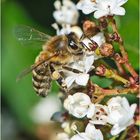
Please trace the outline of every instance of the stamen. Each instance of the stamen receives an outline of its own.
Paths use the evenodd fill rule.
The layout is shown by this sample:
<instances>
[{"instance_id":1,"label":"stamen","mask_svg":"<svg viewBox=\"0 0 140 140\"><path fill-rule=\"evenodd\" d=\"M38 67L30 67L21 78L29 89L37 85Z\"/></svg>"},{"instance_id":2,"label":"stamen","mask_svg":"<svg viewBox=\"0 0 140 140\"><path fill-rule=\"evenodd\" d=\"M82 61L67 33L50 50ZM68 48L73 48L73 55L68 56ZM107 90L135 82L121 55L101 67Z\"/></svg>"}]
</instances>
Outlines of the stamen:
<instances>
[{"instance_id":1,"label":"stamen","mask_svg":"<svg viewBox=\"0 0 140 140\"><path fill-rule=\"evenodd\" d=\"M108 5L109 13L110 14L111 14L111 10L110 7L112 6Z\"/></svg>"},{"instance_id":2,"label":"stamen","mask_svg":"<svg viewBox=\"0 0 140 140\"><path fill-rule=\"evenodd\" d=\"M96 0L91 0L91 2L97 3Z\"/></svg>"}]
</instances>

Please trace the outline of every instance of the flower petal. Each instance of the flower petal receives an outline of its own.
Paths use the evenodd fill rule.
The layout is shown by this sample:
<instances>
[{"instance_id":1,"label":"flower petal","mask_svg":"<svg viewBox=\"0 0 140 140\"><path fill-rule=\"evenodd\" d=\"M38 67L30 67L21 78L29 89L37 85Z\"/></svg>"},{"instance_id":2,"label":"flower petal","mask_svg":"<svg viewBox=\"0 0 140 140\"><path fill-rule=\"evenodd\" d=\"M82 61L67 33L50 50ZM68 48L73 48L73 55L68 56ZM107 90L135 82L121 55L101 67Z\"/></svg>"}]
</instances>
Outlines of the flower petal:
<instances>
[{"instance_id":1,"label":"flower petal","mask_svg":"<svg viewBox=\"0 0 140 140\"><path fill-rule=\"evenodd\" d=\"M92 56L87 56L85 62L85 69L86 71L84 72L88 73L88 72L92 66L92 65L94 61L94 55L90 55Z\"/></svg>"},{"instance_id":2,"label":"flower petal","mask_svg":"<svg viewBox=\"0 0 140 140\"><path fill-rule=\"evenodd\" d=\"M79 107L75 108L75 109L71 114L77 118L82 118L86 116L87 110L86 108L82 107Z\"/></svg>"},{"instance_id":3,"label":"flower petal","mask_svg":"<svg viewBox=\"0 0 140 140\"><path fill-rule=\"evenodd\" d=\"M130 110L130 106L128 101L124 96L122 99L122 105L125 109L126 110L129 112Z\"/></svg>"},{"instance_id":4,"label":"flower petal","mask_svg":"<svg viewBox=\"0 0 140 140\"><path fill-rule=\"evenodd\" d=\"M73 76L68 76L65 80L65 82L67 86L67 88L71 88L70 87L73 83L75 81L75 77Z\"/></svg>"},{"instance_id":5,"label":"flower petal","mask_svg":"<svg viewBox=\"0 0 140 140\"><path fill-rule=\"evenodd\" d=\"M78 26L73 26L72 28L71 26L71 31L75 33L78 37L79 39L81 37L83 33L81 28Z\"/></svg>"},{"instance_id":6,"label":"flower petal","mask_svg":"<svg viewBox=\"0 0 140 140\"><path fill-rule=\"evenodd\" d=\"M89 79L89 74L79 74L76 78L75 82L79 85L86 86Z\"/></svg>"},{"instance_id":7,"label":"flower petal","mask_svg":"<svg viewBox=\"0 0 140 140\"><path fill-rule=\"evenodd\" d=\"M112 10L112 14L119 15L125 15L125 9L122 7L117 7Z\"/></svg>"},{"instance_id":8,"label":"flower petal","mask_svg":"<svg viewBox=\"0 0 140 140\"><path fill-rule=\"evenodd\" d=\"M118 5L116 6L121 6L127 2L129 0L118 0L117 3Z\"/></svg>"},{"instance_id":9,"label":"flower petal","mask_svg":"<svg viewBox=\"0 0 140 140\"><path fill-rule=\"evenodd\" d=\"M97 10L96 12L95 10L94 16L97 20L98 19L109 14L107 13L109 12L101 10Z\"/></svg>"},{"instance_id":10,"label":"flower petal","mask_svg":"<svg viewBox=\"0 0 140 140\"><path fill-rule=\"evenodd\" d=\"M93 133L95 130L96 129L94 125L90 123L89 122L85 130L85 132L88 134Z\"/></svg>"},{"instance_id":11,"label":"flower petal","mask_svg":"<svg viewBox=\"0 0 140 140\"><path fill-rule=\"evenodd\" d=\"M90 123L89 122L85 130L85 131L87 135L90 139L91 140L92 140L93 137L94 139L95 140L103 140L103 136L101 131L98 129L96 129L94 125Z\"/></svg>"},{"instance_id":12,"label":"flower petal","mask_svg":"<svg viewBox=\"0 0 140 140\"><path fill-rule=\"evenodd\" d=\"M78 92L74 94L73 97L75 99L80 100L80 105L82 103L83 105L83 102L86 102L86 105L89 105L91 102L90 98L87 94L80 92ZM85 106L85 103L84 104Z\"/></svg>"},{"instance_id":13,"label":"flower petal","mask_svg":"<svg viewBox=\"0 0 140 140\"><path fill-rule=\"evenodd\" d=\"M94 41L99 45L99 48L104 42L105 44L105 38L103 33L101 32L98 33L90 39Z\"/></svg>"},{"instance_id":14,"label":"flower petal","mask_svg":"<svg viewBox=\"0 0 140 140\"><path fill-rule=\"evenodd\" d=\"M89 14L95 11L94 7L85 5L83 9L82 10L83 13L85 14Z\"/></svg>"},{"instance_id":15,"label":"flower petal","mask_svg":"<svg viewBox=\"0 0 140 140\"><path fill-rule=\"evenodd\" d=\"M94 104L90 104L89 107L87 114L87 118L92 118L95 113L95 105Z\"/></svg>"},{"instance_id":16,"label":"flower petal","mask_svg":"<svg viewBox=\"0 0 140 140\"><path fill-rule=\"evenodd\" d=\"M60 10L61 8L61 2L58 0L57 0L54 2L54 6L56 10Z\"/></svg>"},{"instance_id":17,"label":"flower petal","mask_svg":"<svg viewBox=\"0 0 140 140\"><path fill-rule=\"evenodd\" d=\"M120 133L121 131L125 130L126 127L125 126L121 127L117 125L119 124L115 124L112 128L111 131L111 135L116 135Z\"/></svg>"},{"instance_id":18,"label":"flower petal","mask_svg":"<svg viewBox=\"0 0 140 140\"><path fill-rule=\"evenodd\" d=\"M82 0L80 1L79 1L77 5L77 9L82 10L83 13L85 14L89 14L95 11L95 7L94 9L95 4L96 3L94 3L89 0Z\"/></svg>"},{"instance_id":19,"label":"flower petal","mask_svg":"<svg viewBox=\"0 0 140 140\"><path fill-rule=\"evenodd\" d=\"M137 105L138 104L132 104L130 108L130 109L132 116L134 115Z\"/></svg>"}]
</instances>

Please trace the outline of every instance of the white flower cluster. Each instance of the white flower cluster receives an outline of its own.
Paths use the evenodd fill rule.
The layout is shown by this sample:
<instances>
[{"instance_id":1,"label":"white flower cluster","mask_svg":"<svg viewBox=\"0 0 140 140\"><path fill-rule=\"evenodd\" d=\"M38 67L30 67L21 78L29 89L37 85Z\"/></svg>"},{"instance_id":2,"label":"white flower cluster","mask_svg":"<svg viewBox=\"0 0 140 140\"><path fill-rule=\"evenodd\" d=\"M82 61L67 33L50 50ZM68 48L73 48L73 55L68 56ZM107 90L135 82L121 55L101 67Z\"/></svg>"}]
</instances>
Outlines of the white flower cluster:
<instances>
[{"instance_id":1,"label":"white flower cluster","mask_svg":"<svg viewBox=\"0 0 140 140\"><path fill-rule=\"evenodd\" d=\"M76 25L78 21L79 15L76 5L70 0L63 0L62 3L58 0L56 0L54 4L56 11L54 11L53 15L56 21L56 23L52 24L52 27L57 30L57 35L69 34L71 32L75 32L79 38L81 37L82 33L82 31L80 27L76 26L74 25ZM59 28L58 24L62 26L62 29L59 29Z\"/></svg>"},{"instance_id":2,"label":"white flower cluster","mask_svg":"<svg viewBox=\"0 0 140 140\"><path fill-rule=\"evenodd\" d=\"M76 26L74 26L78 23L79 14L77 9L79 9L83 11L83 13L88 14L94 12L94 14L95 18L99 18L103 16L114 15L123 15L125 14L125 10L121 6L128 1L126 0L80 0L76 6L71 0L62 0L62 3L60 0L56 0L54 4L55 9L56 9L53 14L54 17L56 21L52 26L56 29L57 33L57 35L61 35L68 34L72 32L74 32L79 38L81 37L83 33L80 27ZM64 85L66 85L68 89L73 87L74 83L75 84L82 86L86 86L88 82L89 78L89 71L94 68L93 66L94 60L96 60L101 57L98 53L98 55L93 51L91 52L85 52L85 54L83 58L82 59L75 62L71 65L71 67L80 71L78 74L73 72L66 72L66 79L65 77ZM98 47L99 47L106 42L104 34L100 32L95 35L91 37L90 38L86 37L82 40L83 45L85 45L89 49L91 44L93 40L93 42L97 43ZM60 30L58 24L62 27Z\"/></svg>"},{"instance_id":3,"label":"white flower cluster","mask_svg":"<svg viewBox=\"0 0 140 140\"><path fill-rule=\"evenodd\" d=\"M87 94L80 92L68 96L64 101L64 107L68 112L68 113L77 118L81 119L83 118L88 120L88 123L84 131L85 132L79 132L76 126L75 129L76 134L70 138L67 133L62 133L58 134L58 140L62 139L69 140L103 140L103 135L100 129L96 129L96 125L105 125L110 124L112 127L110 132L113 136L118 134L123 131L129 126L134 123L133 116L134 118L134 113L136 109L136 104L130 105L128 101L125 97L121 97L119 96L111 98L105 105L92 103L90 98ZM56 22L53 26L57 31L57 35L61 35L68 34L72 32L76 33L79 38L81 37L83 33L80 27L76 26L78 20L79 14L77 9L82 10L83 13L86 14L94 13L94 17L97 19L104 17L118 15L125 15L125 9L121 6L127 2L127 0L80 0L76 6L72 1L68 0L62 0L62 4L59 0L56 0L54 4L56 10L53 14L54 18L55 18ZM102 56L96 54L94 51L89 51L87 49L79 59L69 64L70 68L74 69L79 71L79 73L75 73L74 71L69 71L65 70L65 76L64 83L68 89L73 89L74 85L85 86L87 85L90 77L89 72L94 69L93 62L98 59ZM90 49L91 43L95 42L99 48L103 45L106 41L105 37L103 33L99 31L99 32L89 37L84 37L81 43ZM65 129L69 128L69 122L64 122L63 126ZM63 28L59 29L58 23L61 27Z\"/></svg>"},{"instance_id":4,"label":"white flower cluster","mask_svg":"<svg viewBox=\"0 0 140 140\"><path fill-rule=\"evenodd\" d=\"M77 19L78 21L79 14L77 10L76 5L70 0L63 0L61 5L61 2L58 0L56 0L54 4L56 11L54 11L53 15L56 20L56 22L60 24L60 25L62 24L66 24L73 25L77 24Z\"/></svg>"},{"instance_id":5,"label":"white flower cluster","mask_svg":"<svg viewBox=\"0 0 140 140\"><path fill-rule=\"evenodd\" d=\"M107 103L107 105L95 104L92 103L88 95L84 93L76 93L73 95L69 95L67 99L64 102L64 106L67 111L68 109L69 114L71 114L77 118L81 118L86 117L90 119L90 123L94 124L103 125L107 124L108 123L113 125L111 132L112 135L117 135L127 127L133 123L133 118L136 107L136 104L133 104L130 106L126 98L124 97L114 97L110 99Z\"/></svg>"},{"instance_id":6,"label":"white flower cluster","mask_svg":"<svg viewBox=\"0 0 140 140\"><path fill-rule=\"evenodd\" d=\"M129 0L93 0L95 1L89 0L80 0L78 4L77 3L77 7L80 11L81 9L84 14L89 14L94 12L94 17L98 19L99 18L103 17L104 16L122 15L125 15L125 9L122 7L120 7L128 1Z\"/></svg>"}]
</instances>

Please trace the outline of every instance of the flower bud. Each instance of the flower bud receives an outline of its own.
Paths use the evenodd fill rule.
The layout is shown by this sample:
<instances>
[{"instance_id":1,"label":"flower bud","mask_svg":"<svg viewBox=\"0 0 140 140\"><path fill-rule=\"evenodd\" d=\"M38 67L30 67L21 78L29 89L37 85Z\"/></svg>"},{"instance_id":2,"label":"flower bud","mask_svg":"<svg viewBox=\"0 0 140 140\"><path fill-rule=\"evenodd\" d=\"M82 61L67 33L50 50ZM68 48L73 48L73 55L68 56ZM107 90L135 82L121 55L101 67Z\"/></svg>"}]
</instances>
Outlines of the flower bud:
<instances>
[{"instance_id":1,"label":"flower bud","mask_svg":"<svg viewBox=\"0 0 140 140\"><path fill-rule=\"evenodd\" d=\"M119 37L118 33L114 32L114 33L109 35L109 41L114 41L119 42L120 40L120 35Z\"/></svg>"},{"instance_id":2,"label":"flower bud","mask_svg":"<svg viewBox=\"0 0 140 140\"><path fill-rule=\"evenodd\" d=\"M114 54L114 50L112 45L107 43L103 43L99 49L101 55L104 56L109 57L107 56L112 56Z\"/></svg>"},{"instance_id":3,"label":"flower bud","mask_svg":"<svg viewBox=\"0 0 140 140\"><path fill-rule=\"evenodd\" d=\"M106 67L103 65L99 66L96 68L96 74L102 76L104 76L106 72Z\"/></svg>"},{"instance_id":4,"label":"flower bud","mask_svg":"<svg viewBox=\"0 0 140 140\"><path fill-rule=\"evenodd\" d=\"M98 44L94 41L91 42L93 43L89 43L89 46L91 51L95 51L98 47Z\"/></svg>"},{"instance_id":5,"label":"flower bud","mask_svg":"<svg viewBox=\"0 0 140 140\"><path fill-rule=\"evenodd\" d=\"M99 24L100 30L103 30L107 28L108 24L106 19L104 18L100 18L99 20Z\"/></svg>"},{"instance_id":6,"label":"flower bud","mask_svg":"<svg viewBox=\"0 0 140 140\"><path fill-rule=\"evenodd\" d=\"M125 60L121 57L119 53L115 53L114 58L117 62L121 64L125 63Z\"/></svg>"},{"instance_id":7,"label":"flower bud","mask_svg":"<svg viewBox=\"0 0 140 140\"><path fill-rule=\"evenodd\" d=\"M89 20L86 20L83 24L83 29L85 36L90 37L91 37L98 33L99 31L98 26L97 28L96 23Z\"/></svg>"}]
</instances>

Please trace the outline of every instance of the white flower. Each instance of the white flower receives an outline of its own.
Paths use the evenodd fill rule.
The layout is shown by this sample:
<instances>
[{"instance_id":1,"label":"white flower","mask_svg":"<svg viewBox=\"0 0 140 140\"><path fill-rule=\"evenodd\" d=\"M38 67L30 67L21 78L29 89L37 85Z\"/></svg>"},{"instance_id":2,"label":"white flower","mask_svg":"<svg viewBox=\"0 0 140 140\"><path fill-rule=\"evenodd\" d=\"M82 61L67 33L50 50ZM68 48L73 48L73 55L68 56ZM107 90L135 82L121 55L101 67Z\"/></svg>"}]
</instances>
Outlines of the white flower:
<instances>
[{"instance_id":1,"label":"white flower","mask_svg":"<svg viewBox=\"0 0 140 140\"><path fill-rule=\"evenodd\" d=\"M50 121L50 119L54 113L61 110L61 103L59 99L58 99L54 96L50 94L50 95L47 96L47 98L42 99L36 104L38 105L35 105L31 112L31 116L34 122L37 123L41 124L42 122L42 124L46 123Z\"/></svg>"},{"instance_id":2,"label":"white flower","mask_svg":"<svg viewBox=\"0 0 140 140\"><path fill-rule=\"evenodd\" d=\"M78 85L82 86L86 86L88 82L89 78L89 74L83 73L79 73L79 74L71 72L68 73L71 75L67 76L67 77L64 82L69 90L71 86L72 86L74 82Z\"/></svg>"},{"instance_id":3,"label":"white flower","mask_svg":"<svg viewBox=\"0 0 140 140\"><path fill-rule=\"evenodd\" d=\"M85 45L89 48L90 48L89 45L89 43L92 43L91 40L97 43L99 47L104 43L105 43L105 38L103 33L101 32L98 33L89 39L88 38L84 38L82 41L84 44ZM91 55L94 55L94 58L95 60L101 57L97 55L93 52L92 51L93 54Z\"/></svg>"},{"instance_id":4,"label":"white flower","mask_svg":"<svg viewBox=\"0 0 140 140\"><path fill-rule=\"evenodd\" d=\"M113 126L111 130L111 134L113 135L117 135L118 134L125 129L125 128L134 123L133 118L136 107L136 104L133 104L130 106L126 98L124 97L118 97L120 96L112 98L108 101L107 105L108 103L109 115L108 113L109 120L108 120L110 124L114 125Z\"/></svg>"},{"instance_id":5,"label":"white flower","mask_svg":"<svg viewBox=\"0 0 140 140\"><path fill-rule=\"evenodd\" d=\"M95 3L90 0L80 0L77 5L77 7L80 11L81 9L84 14L89 14L93 12L94 10L95 12L95 6L94 8L95 4Z\"/></svg>"},{"instance_id":6,"label":"white flower","mask_svg":"<svg viewBox=\"0 0 140 140\"><path fill-rule=\"evenodd\" d=\"M56 34L59 35L64 35L68 34L72 32L74 32L77 36L79 39L81 37L83 33L80 27L78 26L72 26L69 24L63 24L61 25L62 27L60 30L59 27L57 24L58 23L54 23L53 25L52 23L52 27L56 30Z\"/></svg>"},{"instance_id":7,"label":"white flower","mask_svg":"<svg viewBox=\"0 0 140 140\"><path fill-rule=\"evenodd\" d=\"M95 0L95 2L91 2L90 0L82 0L77 4L77 8L83 11L84 14L88 14L94 12L94 17L98 19L99 18L105 16L112 15L110 16L115 15L125 15L125 9L122 7L120 7L128 1L129 0Z\"/></svg>"},{"instance_id":8,"label":"white flower","mask_svg":"<svg viewBox=\"0 0 140 140\"><path fill-rule=\"evenodd\" d=\"M69 72L67 72L67 77L66 75L65 83L67 86L67 88L70 88L74 82L79 85L84 86L86 86L89 79L89 74L87 74L90 70L94 68L92 65L93 65L94 61L94 56L91 54L85 54L83 58L81 59L83 60L78 60L71 64L70 67L72 68L80 71L79 73Z\"/></svg>"},{"instance_id":9,"label":"white flower","mask_svg":"<svg viewBox=\"0 0 140 140\"><path fill-rule=\"evenodd\" d=\"M56 140L70 140L68 134L63 132L59 133L58 133L56 137Z\"/></svg>"},{"instance_id":10,"label":"white flower","mask_svg":"<svg viewBox=\"0 0 140 140\"><path fill-rule=\"evenodd\" d=\"M101 131L98 129L96 129L94 125L90 123L89 123L86 128L85 131L85 132L80 133L78 132L79 133L75 135L69 140L103 140L103 136Z\"/></svg>"},{"instance_id":11,"label":"white flower","mask_svg":"<svg viewBox=\"0 0 140 140\"><path fill-rule=\"evenodd\" d=\"M90 119L91 117L91 121L90 122L94 124L105 125L108 121L108 107L104 105L99 104L95 104L95 110L94 115L89 117Z\"/></svg>"},{"instance_id":12,"label":"white flower","mask_svg":"<svg viewBox=\"0 0 140 140\"><path fill-rule=\"evenodd\" d=\"M54 5L56 9L56 11L54 11L53 15L57 23L61 24L59 25L66 24L75 25L77 23L79 15L78 11L75 4L71 1L69 0L63 0L61 5L61 2L58 0L56 0L54 4Z\"/></svg>"},{"instance_id":13,"label":"white flower","mask_svg":"<svg viewBox=\"0 0 140 140\"><path fill-rule=\"evenodd\" d=\"M82 118L86 116L88 114L89 114L89 109L91 105L92 107L93 109L94 104L92 104L90 99L88 95L84 94L85 93L77 92L79 93L75 93L74 95L69 95L67 99L65 99L64 104L64 108L69 111L69 113L78 118ZM94 112L94 109L93 110L93 112L90 111L90 113L95 113Z\"/></svg>"}]
</instances>

